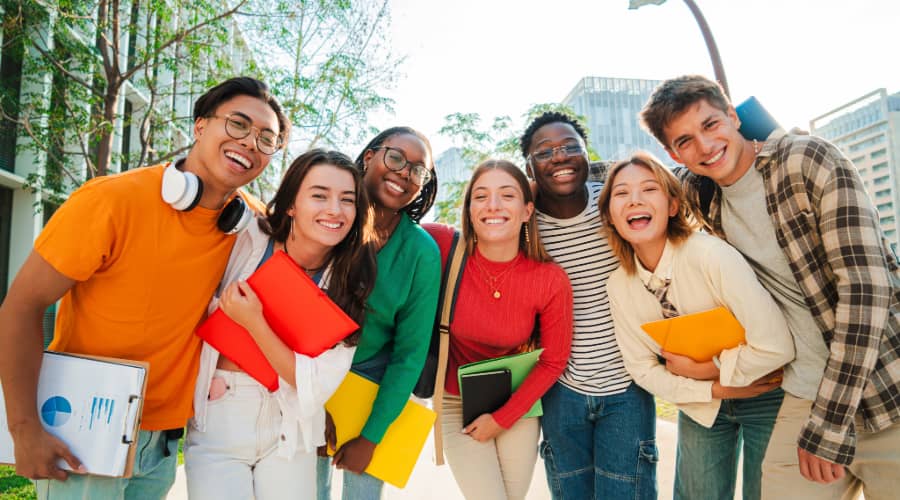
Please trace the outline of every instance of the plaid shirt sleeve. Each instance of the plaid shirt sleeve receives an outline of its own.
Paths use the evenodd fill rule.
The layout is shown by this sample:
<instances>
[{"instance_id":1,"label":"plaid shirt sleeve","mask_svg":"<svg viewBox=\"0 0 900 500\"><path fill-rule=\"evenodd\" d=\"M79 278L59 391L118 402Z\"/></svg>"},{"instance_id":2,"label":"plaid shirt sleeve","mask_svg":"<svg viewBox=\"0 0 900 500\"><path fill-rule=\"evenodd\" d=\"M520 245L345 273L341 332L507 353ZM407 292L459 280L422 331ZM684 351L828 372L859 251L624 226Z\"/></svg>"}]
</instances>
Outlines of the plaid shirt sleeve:
<instances>
[{"instance_id":1,"label":"plaid shirt sleeve","mask_svg":"<svg viewBox=\"0 0 900 500\"><path fill-rule=\"evenodd\" d=\"M849 465L855 455L856 435L854 420L866 384L876 365L881 339L889 320L891 296L891 279L882 250L877 214L852 163L831 144L814 138L805 138L793 142L782 164L783 190L776 194L779 208L802 216L812 228L802 224L782 226L790 254L803 256L803 260L792 259L794 265L807 264L798 274L802 277L802 289L818 292L807 295L813 314L822 322L834 324L833 330L822 332L831 352L809 418L802 430L797 445L813 454L838 464ZM812 213L799 206L807 195ZM828 276L830 283L821 283L822 276Z\"/></svg>"}]
</instances>

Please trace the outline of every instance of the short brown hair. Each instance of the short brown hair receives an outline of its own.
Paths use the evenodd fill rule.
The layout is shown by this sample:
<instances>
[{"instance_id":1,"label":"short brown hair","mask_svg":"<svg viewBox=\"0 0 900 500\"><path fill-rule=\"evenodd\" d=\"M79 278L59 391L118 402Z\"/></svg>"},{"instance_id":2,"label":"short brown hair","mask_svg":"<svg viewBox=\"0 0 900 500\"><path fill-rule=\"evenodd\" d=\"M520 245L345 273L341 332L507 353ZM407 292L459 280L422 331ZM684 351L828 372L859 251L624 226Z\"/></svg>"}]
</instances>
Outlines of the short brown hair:
<instances>
[{"instance_id":1,"label":"short brown hair","mask_svg":"<svg viewBox=\"0 0 900 500\"><path fill-rule=\"evenodd\" d=\"M475 168L465 191L462 222L462 234L466 242L467 253L471 255L475 248L475 234L473 225L471 221L470 214L472 191L474 184L483 174L490 170L500 170L507 173L513 177L523 194L524 203L534 203L534 196L529 184L528 180L523 171L511 162L504 160L489 159L481 163ZM548 262L553 260L543 246L537 227L535 208L525 225L524 230L520 235L519 247L529 259L540 262Z\"/></svg>"},{"instance_id":2,"label":"short brown hair","mask_svg":"<svg viewBox=\"0 0 900 500\"><path fill-rule=\"evenodd\" d=\"M671 147L664 133L664 128L672 121L682 114L690 106L702 100L706 100L710 105L724 112L728 111L732 104L718 83L700 75L687 75L667 80L658 85L639 114L642 126L656 138L667 150Z\"/></svg>"},{"instance_id":3,"label":"short brown hair","mask_svg":"<svg viewBox=\"0 0 900 500\"><path fill-rule=\"evenodd\" d=\"M670 199L678 202L678 210L675 215L669 217L667 227L667 237L674 244L679 244L689 237L696 230L696 226L690 218L688 206L681 183L657 158L650 153L642 151L637 151L629 159L618 162L608 170L606 181L598 198L600 214L603 225L602 230L606 236L613 252L619 259L621 267L630 275L635 274L637 270L634 260L634 250L631 244L619 235L612 223L610 215L610 203L615 176L623 169L631 164L649 169Z\"/></svg>"}]
</instances>

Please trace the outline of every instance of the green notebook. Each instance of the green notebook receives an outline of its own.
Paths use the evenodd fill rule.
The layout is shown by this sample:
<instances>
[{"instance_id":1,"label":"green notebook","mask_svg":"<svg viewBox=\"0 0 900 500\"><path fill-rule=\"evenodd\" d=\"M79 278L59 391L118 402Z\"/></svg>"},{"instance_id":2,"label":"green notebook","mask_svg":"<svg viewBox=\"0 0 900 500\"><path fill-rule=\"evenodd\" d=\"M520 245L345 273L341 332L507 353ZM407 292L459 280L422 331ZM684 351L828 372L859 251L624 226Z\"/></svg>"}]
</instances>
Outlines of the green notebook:
<instances>
[{"instance_id":1,"label":"green notebook","mask_svg":"<svg viewBox=\"0 0 900 500\"><path fill-rule=\"evenodd\" d=\"M458 378L466 374L486 372L501 369L509 369L511 374L511 383L512 391L515 391L521 384L536 364L543 348L532 351L474 362L460 366L458 370ZM522 418L543 416L541 401L539 398L532 407ZM462 388L462 384L460 379L460 388Z\"/></svg>"}]
</instances>

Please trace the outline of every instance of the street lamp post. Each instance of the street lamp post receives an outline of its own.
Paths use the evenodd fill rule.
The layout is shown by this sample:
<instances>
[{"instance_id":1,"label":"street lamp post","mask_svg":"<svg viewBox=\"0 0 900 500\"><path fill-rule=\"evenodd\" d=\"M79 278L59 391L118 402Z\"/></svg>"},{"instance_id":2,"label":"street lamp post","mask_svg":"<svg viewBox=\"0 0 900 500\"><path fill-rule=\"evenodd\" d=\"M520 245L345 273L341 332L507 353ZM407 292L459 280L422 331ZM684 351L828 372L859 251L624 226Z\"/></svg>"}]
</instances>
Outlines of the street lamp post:
<instances>
[{"instance_id":1,"label":"street lamp post","mask_svg":"<svg viewBox=\"0 0 900 500\"><path fill-rule=\"evenodd\" d=\"M714 71L715 77L722 87L726 95L730 97L727 81L719 52L711 31L708 24L699 8L693 0L684 0L694 17L701 31L709 52ZM630 0L629 9L637 9L647 4L660 5L667 0Z\"/></svg>"}]
</instances>

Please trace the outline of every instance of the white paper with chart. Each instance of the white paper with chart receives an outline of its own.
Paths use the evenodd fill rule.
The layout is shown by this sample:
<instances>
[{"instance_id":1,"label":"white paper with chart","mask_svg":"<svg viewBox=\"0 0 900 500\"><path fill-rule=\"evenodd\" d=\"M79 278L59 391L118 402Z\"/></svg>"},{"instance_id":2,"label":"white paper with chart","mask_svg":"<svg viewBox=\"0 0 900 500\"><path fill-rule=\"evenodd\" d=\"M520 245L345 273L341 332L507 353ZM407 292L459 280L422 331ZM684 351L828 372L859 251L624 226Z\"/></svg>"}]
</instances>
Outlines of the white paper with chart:
<instances>
[{"instance_id":1,"label":"white paper with chart","mask_svg":"<svg viewBox=\"0 0 900 500\"><path fill-rule=\"evenodd\" d=\"M75 456L81 460L89 473L107 476L130 476L132 458L130 450L137 435L147 374L147 365L124 360L85 357L63 353L44 352L37 393L38 414L45 429L68 445ZM4 399L0 396L0 463L14 463L13 440L7 430L7 419ZM64 462L60 461L60 468L70 469Z\"/></svg>"}]
</instances>

